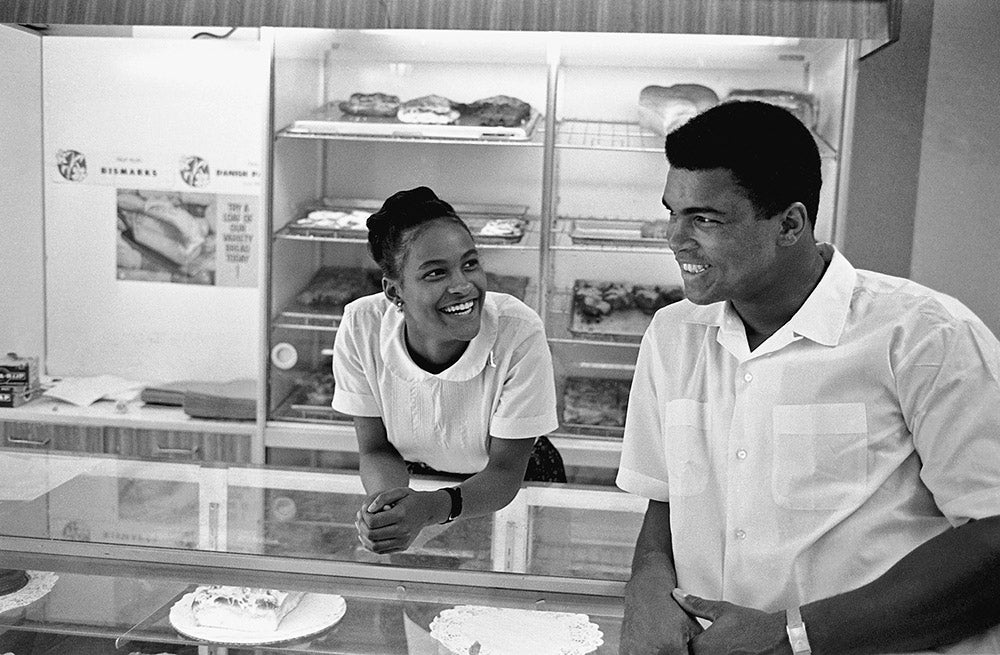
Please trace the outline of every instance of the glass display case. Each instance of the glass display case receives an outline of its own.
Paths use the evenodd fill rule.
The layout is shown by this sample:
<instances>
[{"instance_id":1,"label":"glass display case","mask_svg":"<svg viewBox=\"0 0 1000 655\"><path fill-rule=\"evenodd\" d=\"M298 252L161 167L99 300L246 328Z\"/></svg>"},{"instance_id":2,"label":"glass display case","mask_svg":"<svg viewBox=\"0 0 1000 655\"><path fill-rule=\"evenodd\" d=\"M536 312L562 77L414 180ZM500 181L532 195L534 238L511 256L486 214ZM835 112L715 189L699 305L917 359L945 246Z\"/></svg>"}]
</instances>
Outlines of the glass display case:
<instances>
[{"instance_id":1,"label":"glass display case","mask_svg":"<svg viewBox=\"0 0 1000 655\"><path fill-rule=\"evenodd\" d=\"M0 421L12 425L0 446L79 449L135 455L284 463L321 460L349 466L357 448L350 422L331 411L331 353L344 300L379 288L361 221L393 191L425 184L455 205L474 228L492 287L520 296L543 317L556 366L561 427L551 436L576 481L609 483L617 466L627 393L640 336L652 308L676 298L677 272L656 225L663 216L659 200L665 171L661 135L642 122L642 92L649 87L704 85L721 101L735 94L767 90L809 98L809 121L822 152L825 181L817 235L837 241L843 219L859 57L892 39L899 2L744 3L728 12L722 2L635 3L629 10L605 0L586 6L560 0L533 14L506 3L487 13L462 3L436 2L435 8L358 2L328 14L329 3L298 3L293 14L240 15L237 4L204 2L174 16L153 5L119 6L108 12L68 14L45 2L1 11L0 39L11 64L2 73L4 120L2 193L16 202L3 252L25 272L0 282L17 348L39 356L46 377L119 375L145 382L248 379L256 385L256 417L246 421L199 421L178 410L104 400L79 409L37 397L17 408L0 407ZM121 252L120 197L156 187L177 204L214 208L216 251L219 276L152 275ZM421 98L447 101L458 116L451 125L351 114L352 95L378 93L405 103ZM60 172L59 155L76 152L89 162L89 177ZM179 162L208 164L209 178L184 176ZM586 313L585 297L616 309ZM205 31L225 17L236 29ZM187 193L214 197L213 204L194 203Z\"/></svg>"},{"instance_id":2,"label":"glass display case","mask_svg":"<svg viewBox=\"0 0 1000 655\"><path fill-rule=\"evenodd\" d=\"M824 185L816 238L833 241L837 230L841 151L849 142L847 119L853 110L852 75L860 44L850 39L660 34L595 34L414 30L338 30L304 32L275 29L275 129L270 267L269 418L264 441L273 446L314 447L317 431L352 447L350 423L329 408L332 393L331 354L344 302L379 290L379 275L367 254L363 220L396 190L428 185L469 220L494 289L509 290L542 314L555 362L561 426L552 436L574 474L587 467L602 468L605 483L616 466L629 388L640 338L655 309L682 297L680 275L661 230L665 212L660 201L666 170L662 127L644 120L641 97L650 87L700 86L717 102L759 93L770 100L795 98L822 154ZM531 108L506 127L486 127L473 110L452 124L404 123L396 116L354 115L350 98L404 104L431 96L462 110L483 99L512 98ZM479 232L486 221L515 221L519 229L512 235L489 238Z\"/></svg>"},{"instance_id":3,"label":"glass display case","mask_svg":"<svg viewBox=\"0 0 1000 655\"><path fill-rule=\"evenodd\" d=\"M130 460L105 456L10 450L0 453L0 467L9 472L0 483L0 562L32 572L35 586L49 585L26 604L11 608L0 595L0 652L39 653L93 641L94 652L188 652L185 647L213 644L212 640L188 634L171 609L199 585L222 584L339 595L346 599L347 612L336 625L274 647L274 652L331 653L394 653L437 652L430 624L443 610L472 606L500 610L583 614L603 636L603 645L590 652L615 652L621 615L621 595L645 503L612 489L561 485L527 485L510 505L492 517L463 520L425 530L407 552L377 556L360 547L353 521L363 493L357 474L243 466ZM438 481L420 478L417 488L437 488ZM143 650L151 642L162 650Z\"/></svg>"}]
</instances>

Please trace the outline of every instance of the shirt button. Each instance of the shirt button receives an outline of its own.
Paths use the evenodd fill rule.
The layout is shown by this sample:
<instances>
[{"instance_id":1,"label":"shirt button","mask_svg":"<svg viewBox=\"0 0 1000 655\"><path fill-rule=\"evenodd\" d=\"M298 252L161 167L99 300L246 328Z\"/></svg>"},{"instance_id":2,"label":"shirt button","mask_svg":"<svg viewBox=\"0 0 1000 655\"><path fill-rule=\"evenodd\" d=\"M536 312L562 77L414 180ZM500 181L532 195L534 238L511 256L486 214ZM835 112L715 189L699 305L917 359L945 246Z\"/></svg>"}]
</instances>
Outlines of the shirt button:
<instances>
[{"instance_id":1,"label":"shirt button","mask_svg":"<svg viewBox=\"0 0 1000 655\"><path fill-rule=\"evenodd\" d=\"M741 460L742 460L746 459L747 455L748 454L746 450L741 448L736 451L736 457Z\"/></svg>"},{"instance_id":2,"label":"shirt button","mask_svg":"<svg viewBox=\"0 0 1000 655\"><path fill-rule=\"evenodd\" d=\"M751 382L753 378L752 374L748 372L744 376L744 380L747 382Z\"/></svg>"},{"instance_id":3,"label":"shirt button","mask_svg":"<svg viewBox=\"0 0 1000 655\"><path fill-rule=\"evenodd\" d=\"M741 540L745 539L747 535L745 531L741 529L737 529L734 534L735 534L736 539Z\"/></svg>"}]
</instances>

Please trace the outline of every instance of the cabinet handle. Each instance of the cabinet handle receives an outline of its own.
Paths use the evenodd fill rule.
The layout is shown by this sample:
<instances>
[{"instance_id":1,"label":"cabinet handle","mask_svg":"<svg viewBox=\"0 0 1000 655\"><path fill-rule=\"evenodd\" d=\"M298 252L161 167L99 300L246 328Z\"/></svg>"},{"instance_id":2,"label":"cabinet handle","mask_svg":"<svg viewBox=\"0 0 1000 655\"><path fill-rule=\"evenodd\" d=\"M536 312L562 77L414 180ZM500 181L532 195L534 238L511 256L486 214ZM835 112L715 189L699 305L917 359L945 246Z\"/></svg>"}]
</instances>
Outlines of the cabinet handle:
<instances>
[{"instance_id":1,"label":"cabinet handle","mask_svg":"<svg viewBox=\"0 0 1000 655\"><path fill-rule=\"evenodd\" d=\"M41 440L26 439L20 438L15 438L8 435L6 439L7 444L22 445L45 446L49 444L51 438L45 438Z\"/></svg>"}]
</instances>

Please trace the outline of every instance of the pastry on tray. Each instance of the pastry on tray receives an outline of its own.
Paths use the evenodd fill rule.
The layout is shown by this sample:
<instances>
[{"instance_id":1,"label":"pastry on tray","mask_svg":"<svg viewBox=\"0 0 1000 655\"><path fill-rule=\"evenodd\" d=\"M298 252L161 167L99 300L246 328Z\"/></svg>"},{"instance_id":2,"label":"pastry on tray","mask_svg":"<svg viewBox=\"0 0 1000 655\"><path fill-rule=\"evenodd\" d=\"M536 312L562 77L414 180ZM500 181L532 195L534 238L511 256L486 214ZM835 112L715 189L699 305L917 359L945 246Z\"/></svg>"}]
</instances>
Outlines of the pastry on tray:
<instances>
[{"instance_id":1,"label":"pastry on tray","mask_svg":"<svg viewBox=\"0 0 1000 655\"><path fill-rule=\"evenodd\" d=\"M498 218L486 221L483 225L476 233L476 237L493 238L514 241L523 237L524 231L524 222L522 219L510 218Z\"/></svg>"},{"instance_id":2,"label":"pastry on tray","mask_svg":"<svg viewBox=\"0 0 1000 655\"><path fill-rule=\"evenodd\" d=\"M305 288L296 297L298 302L307 306L337 311L342 311L344 306L352 300L381 291L381 274L376 270L328 266L320 269Z\"/></svg>"},{"instance_id":3,"label":"pastry on tray","mask_svg":"<svg viewBox=\"0 0 1000 655\"><path fill-rule=\"evenodd\" d=\"M807 127L814 128L817 122L816 99L812 94L776 89L734 89L726 96L726 101L760 101L785 108L801 120Z\"/></svg>"},{"instance_id":4,"label":"pastry on tray","mask_svg":"<svg viewBox=\"0 0 1000 655\"><path fill-rule=\"evenodd\" d=\"M343 101L338 104L339 109L346 114L355 116L378 117L395 117L401 104L399 96L378 92L373 93L353 93L347 101Z\"/></svg>"},{"instance_id":5,"label":"pastry on tray","mask_svg":"<svg viewBox=\"0 0 1000 655\"><path fill-rule=\"evenodd\" d=\"M199 586L194 593L191 608L195 621L199 626L249 632L276 631L282 620L286 616L297 606L304 596L304 592L289 592L269 589L218 585Z\"/></svg>"},{"instance_id":6,"label":"pastry on tray","mask_svg":"<svg viewBox=\"0 0 1000 655\"><path fill-rule=\"evenodd\" d=\"M298 381L298 386L302 389L304 398L307 404L310 405L329 407L332 401L334 390L334 377L332 372L323 372L319 373L314 373L304 377Z\"/></svg>"},{"instance_id":7,"label":"pastry on tray","mask_svg":"<svg viewBox=\"0 0 1000 655\"><path fill-rule=\"evenodd\" d=\"M313 209L304 216L294 221L293 227L311 229L367 232L367 220L370 216L371 212L364 210Z\"/></svg>"},{"instance_id":8,"label":"pastry on tray","mask_svg":"<svg viewBox=\"0 0 1000 655\"><path fill-rule=\"evenodd\" d=\"M563 394L563 419L565 423L585 425L620 427L624 426L630 384L630 380L572 377L566 379Z\"/></svg>"},{"instance_id":9,"label":"pastry on tray","mask_svg":"<svg viewBox=\"0 0 1000 655\"><path fill-rule=\"evenodd\" d=\"M449 99L439 95L432 94L412 99L402 103L397 112L397 118L400 122L416 124L452 124L459 118L460 113Z\"/></svg>"},{"instance_id":10,"label":"pastry on tray","mask_svg":"<svg viewBox=\"0 0 1000 655\"><path fill-rule=\"evenodd\" d=\"M497 95L480 99L468 104L455 105L460 111L463 118L467 118L479 125L486 126L519 127L531 116L531 107L527 102L515 97L504 95Z\"/></svg>"},{"instance_id":11,"label":"pastry on tray","mask_svg":"<svg viewBox=\"0 0 1000 655\"><path fill-rule=\"evenodd\" d=\"M654 314L658 309L683 299L683 290L679 287L674 286L668 287L663 287L656 285L635 285L632 290L634 305L644 313L648 315Z\"/></svg>"}]
</instances>

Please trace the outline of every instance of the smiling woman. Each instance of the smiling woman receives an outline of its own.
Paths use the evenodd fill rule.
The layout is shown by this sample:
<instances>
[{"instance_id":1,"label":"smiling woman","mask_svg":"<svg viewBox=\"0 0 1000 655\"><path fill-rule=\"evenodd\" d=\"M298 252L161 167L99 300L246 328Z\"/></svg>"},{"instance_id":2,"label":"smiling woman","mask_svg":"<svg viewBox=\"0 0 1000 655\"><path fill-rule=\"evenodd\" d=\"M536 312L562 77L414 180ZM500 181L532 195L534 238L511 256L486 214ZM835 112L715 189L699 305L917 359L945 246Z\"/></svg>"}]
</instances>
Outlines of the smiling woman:
<instances>
[{"instance_id":1,"label":"smiling woman","mask_svg":"<svg viewBox=\"0 0 1000 655\"><path fill-rule=\"evenodd\" d=\"M361 477L368 495L357 515L359 538L374 553L387 553L406 550L424 527L465 517L482 516L507 506L524 480L565 482L565 475L559 454L544 435L557 427L555 391L551 360L541 319L524 303L510 295L487 291L487 280L470 230L452 208L425 186L393 194L368 221L370 253L381 269L383 292L357 300L346 307L334 347L333 372L335 377L334 410L353 416L359 447ZM410 473L427 473L460 479L458 486L421 493L409 488Z\"/></svg>"}]
</instances>

